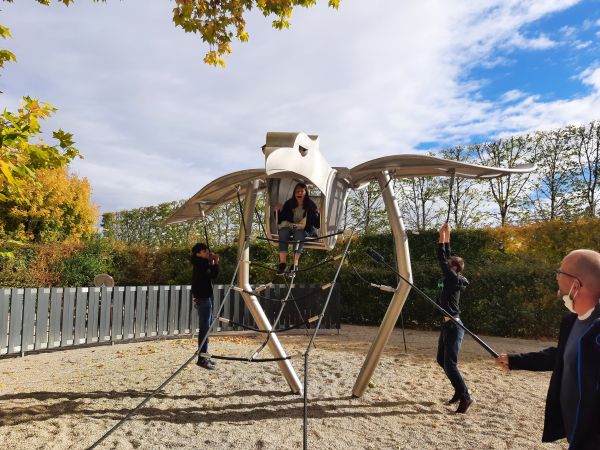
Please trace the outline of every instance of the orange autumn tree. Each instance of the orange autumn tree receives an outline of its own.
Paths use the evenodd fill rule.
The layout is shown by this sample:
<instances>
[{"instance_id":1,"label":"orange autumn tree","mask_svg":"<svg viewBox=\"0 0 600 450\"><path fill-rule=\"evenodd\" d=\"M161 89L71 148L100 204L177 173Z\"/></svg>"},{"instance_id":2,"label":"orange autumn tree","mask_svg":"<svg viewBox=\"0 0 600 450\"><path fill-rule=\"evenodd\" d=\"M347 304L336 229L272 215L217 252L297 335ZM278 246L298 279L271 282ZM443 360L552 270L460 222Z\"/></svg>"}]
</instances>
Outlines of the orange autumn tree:
<instances>
[{"instance_id":1,"label":"orange autumn tree","mask_svg":"<svg viewBox=\"0 0 600 450\"><path fill-rule=\"evenodd\" d=\"M68 239L77 240L88 237L95 232L95 224L99 218L97 208L90 200L90 186L87 180L68 173L66 166L54 169L41 169L36 172L35 182L31 182L21 188L22 196L6 201L0 202L0 224L7 235L18 241L40 242L45 243L64 241Z\"/></svg>"}]
</instances>

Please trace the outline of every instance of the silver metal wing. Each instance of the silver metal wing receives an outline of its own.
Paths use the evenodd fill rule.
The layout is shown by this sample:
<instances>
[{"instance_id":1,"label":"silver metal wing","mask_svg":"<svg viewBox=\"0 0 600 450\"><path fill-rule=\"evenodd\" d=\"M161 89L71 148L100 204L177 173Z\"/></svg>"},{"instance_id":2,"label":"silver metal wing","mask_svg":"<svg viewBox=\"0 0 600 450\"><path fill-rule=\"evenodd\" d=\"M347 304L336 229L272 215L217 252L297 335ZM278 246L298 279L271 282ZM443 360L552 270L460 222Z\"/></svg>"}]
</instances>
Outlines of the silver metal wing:
<instances>
[{"instance_id":1,"label":"silver metal wing","mask_svg":"<svg viewBox=\"0 0 600 450\"><path fill-rule=\"evenodd\" d=\"M225 175L208 184L201 189L170 216L165 220L165 224L171 224L194 220L201 218L203 213L207 214L214 208L237 198L238 192L241 198L246 194L248 183L256 180L260 180L257 191L263 190L266 185L266 172L265 168L242 170Z\"/></svg>"},{"instance_id":2,"label":"silver metal wing","mask_svg":"<svg viewBox=\"0 0 600 450\"><path fill-rule=\"evenodd\" d=\"M350 170L353 185L358 186L366 182L376 179L377 175L383 171L387 171L397 178L406 178L426 176L450 176L454 170L456 177L480 179L488 179L506 175L528 173L536 169L535 164L527 164L517 165L512 168L501 168L484 166L453 160L449 160L426 155L408 154L402 154L383 157L371 160L356 166Z\"/></svg>"}]
</instances>

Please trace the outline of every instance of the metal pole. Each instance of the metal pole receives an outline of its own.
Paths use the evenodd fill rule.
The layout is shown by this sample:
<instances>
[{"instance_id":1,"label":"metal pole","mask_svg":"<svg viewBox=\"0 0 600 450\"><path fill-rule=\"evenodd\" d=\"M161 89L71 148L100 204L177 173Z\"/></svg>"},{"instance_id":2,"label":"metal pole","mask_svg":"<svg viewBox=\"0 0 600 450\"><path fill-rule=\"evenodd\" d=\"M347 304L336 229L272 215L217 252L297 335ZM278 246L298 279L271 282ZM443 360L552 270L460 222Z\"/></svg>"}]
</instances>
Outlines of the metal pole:
<instances>
[{"instance_id":1,"label":"metal pole","mask_svg":"<svg viewBox=\"0 0 600 450\"><path fill-rule=\"evenodd\" d=\"M303 427L303 450L307 450L308 446L308 433L307 429L308 415L308 356L309 354L307 350L304 355L304 404Z\"/></svg>"}]
</instances>

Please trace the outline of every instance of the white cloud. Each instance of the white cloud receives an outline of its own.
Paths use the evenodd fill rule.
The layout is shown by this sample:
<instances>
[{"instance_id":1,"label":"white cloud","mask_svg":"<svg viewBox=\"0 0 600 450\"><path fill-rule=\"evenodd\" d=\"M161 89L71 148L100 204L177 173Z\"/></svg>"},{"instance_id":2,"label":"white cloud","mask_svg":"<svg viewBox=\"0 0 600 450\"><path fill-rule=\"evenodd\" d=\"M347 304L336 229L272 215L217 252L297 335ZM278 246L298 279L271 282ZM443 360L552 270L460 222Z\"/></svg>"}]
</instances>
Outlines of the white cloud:
<instances>
[{"instance_id":1,"label":"white cloud","mask_svg":"<svg viewBox=\"0 0 600 450\"><path fill-rule=\"evenodd\" d=\"M534 38L526 38L519 33L517 33L510 39L509 44L518 48L523 49L538 50L542 50L554 47L559 44L544 35L539 36Z\"/></svg>"},{"instance_id":2,"label":"white cloud","mask_svg":"<svg viewBox=\"0 0 600 450\"><path fill-rule=\"evenodd\" d=\"M593 43L592 41L582 41L576 40L574 43L575 48L578 49L582 49L590 47Z\"/></svg>"},{"instance_id":3,"label":"white cloud","mask_svg":"<svg viewBox=\"0 0 600 450\"><path fill-rule=\"evenodd\" d=\"M597 63L590 67L589 67L582 72L579 77L583 83L589 85L593 87L598 91L600 91L600 65Z\"/></svg>"},{"instance_id":4,"label":"white cloud","mask_svg":"<svg viewBox=\"0 0 600 450\"><path fill-rule=\"evenodd\" d=\"M422 142L444 141L448 145L468 142L472 136L494 136L593 120L600 109L596 71L583 72L579 79L593 89L589 95L549 102L518 89L509 88L497 103L482 96L481 88L491 81L469 78L473 67L503 67L513 63L497 53L498 49L524 49L540 52L557 44L544 33L533 38L522 35L526 26L545 16L570 8L576 1L500 0L485 3L432 0L409 2L344 0L338 12L322 6L294 12L291 29L280 32L270 29L270 21L255 13L249 19L250 43L236 44L225 71L204 66L201 58L207 49L198 38L173 27L169 2L140 0L102 4L78 2L66 9L58 5L47 8L21 1L3 6L3 23L10 27L14 37L8 44L20 61L7 67L2 73L3 90L13 96L32 93L60 108L50 125L72 131L86 159L73 163L76 171L90 180L94 197L104 211L149 205L190 196L206 183L223 174L239 169L261 167L264 163L260 148L267 131L303 131L320 135L322 151L332 165L349 167L369 159L389 154L413 151Z\"/></svg>"},{"instance_id":5,"label":"white cloud","mask_svg":"<svg viewBox=\"0 0 600 450\"><path fill-rule=\"evenodd\" d=\"M568 37L567 38L575 36L577 32L577 28L573 26L564 26L559 29L559 32L564 35L564 37Z\"/></svg>"},{"instance_id":6,"label":"white cloud","mask_svg":"<svg viewBox=\"0 0 600 450\"><path fill-rule=\"evenodd\" d=\"M526 96L526 93L523 92L517 89L513 89L504 93L500 99L500 102L505 103L513 102L517 100L519 100Z\"/></svg>"}]
</instances>

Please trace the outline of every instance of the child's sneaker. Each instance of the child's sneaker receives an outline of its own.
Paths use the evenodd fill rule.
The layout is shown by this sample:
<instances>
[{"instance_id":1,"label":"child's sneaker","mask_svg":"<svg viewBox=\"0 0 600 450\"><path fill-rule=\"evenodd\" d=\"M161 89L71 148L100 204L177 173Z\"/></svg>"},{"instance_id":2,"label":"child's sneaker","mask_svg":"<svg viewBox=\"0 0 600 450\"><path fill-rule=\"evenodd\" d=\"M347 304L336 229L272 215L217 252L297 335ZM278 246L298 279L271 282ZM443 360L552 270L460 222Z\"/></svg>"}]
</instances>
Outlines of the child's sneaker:
<instances>
[{"instance_id":1,"label":"child's sneaker","mask_svg":"<svg viewBox=\"0 0 600 450\"><path fill-rule=\"evenodd\" d=\"M284 274L285 272L286 267L286 263L280 263L278 267L277 273L280 274Z\"/></svg>"},{"instance_id":2,"label":"child's sneaker","mask_svg":"<svg viewBox=\"0 0 600 450\"><path fill-rule=\"evenodd\" d=\"M197 365L201 367L209 370L213 370L216 368L214 363L209 359L205 358L202 358L198 360Z\"/></svg>"}]
</instances>

